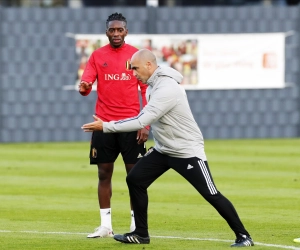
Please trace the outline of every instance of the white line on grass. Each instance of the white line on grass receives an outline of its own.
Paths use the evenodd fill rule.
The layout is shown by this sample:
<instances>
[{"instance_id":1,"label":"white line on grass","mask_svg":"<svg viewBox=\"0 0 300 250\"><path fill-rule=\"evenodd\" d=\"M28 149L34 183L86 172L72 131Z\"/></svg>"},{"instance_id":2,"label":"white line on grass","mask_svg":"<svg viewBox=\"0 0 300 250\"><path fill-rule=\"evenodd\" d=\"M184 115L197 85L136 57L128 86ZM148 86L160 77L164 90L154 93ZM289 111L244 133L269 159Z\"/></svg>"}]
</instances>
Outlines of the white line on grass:
<instances>
[{"instance_id":1,"label":"white line on grass","mask_svg":"<svg viewBox=\"0 0 300 250\"><path fill-rule=\"evenodd\" d=\"M228 242L232 242L232 240L223 240L219 239L203 238L186 238L182 237L164 236L153 236L151 237L158 238L164 238L175 239L190 240L207 241L215 241ZM255 246L256 245L272 247L286 249L300 250L300 248L299 247L289 246L282 245L270 244L262 243L254 241Z\"/></svg>"},{"instance_id":2,"label":"white line on grass","mask_svg":"<svg viewBox=\"0 0 300 250\"><path fill-rule=\"evenodd\" d=\"M4 230L0 230L0 233L25 233L44 234L56 234L75 235L85 235L89 233L62 232L50 232L30 231L20 231ZM232 242L232 240L213 239L209 238L187 238L183 237L167 236L152 236L151 234L151 237L155 238L174 239L186 240L205 241L209 241L228 242ZM282 245L270 244L262 243L254 241L255 245L278 248L285 249L300 250L300 248L298 247Z\"/></svg>"}]
</instances>

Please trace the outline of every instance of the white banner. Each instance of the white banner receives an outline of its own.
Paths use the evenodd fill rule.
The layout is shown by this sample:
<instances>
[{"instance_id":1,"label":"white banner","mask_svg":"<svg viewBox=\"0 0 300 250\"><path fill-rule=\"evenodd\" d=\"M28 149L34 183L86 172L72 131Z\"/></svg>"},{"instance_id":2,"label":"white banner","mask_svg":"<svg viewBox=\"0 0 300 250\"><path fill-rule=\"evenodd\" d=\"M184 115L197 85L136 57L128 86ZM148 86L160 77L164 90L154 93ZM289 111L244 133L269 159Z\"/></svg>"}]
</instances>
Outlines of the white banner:
<instances>
[{"instance_id":1,"label":"white banner","mask_svg":"<svg viewBox=\"0 0 300 250\"><path fill-rule=\"evenodd\" d=\"M185 35L135 35L129 34L125 39L126 43L130 44L140 49L145 48L150 49L156 56L159 65L167 65L173 67L183 74L184 78L182 85L187 89L232 89L285 88L285 33L260 33L258 34L235 34L197 35L193 34ZM108 38L104 35L75 34L74 38L76 39L76 53L78 57L78 67L76 88L86 63L92 51L108 43ZM63 89L74 89L74 85L68 86Z\"/></svg>"},{"instance_id":2,"label":"white banner","mask_svg":"<svg viewBox=\"0 0 300 250\"><path fill-rule=\"evenodd\" d=\"M283 88L285 85L285 55L284 51L285 47L285 37L284 33L276 33L274 34L253 34L225 35L203 36L200 38L199 49L198 73L199 79L199 87L202 89L218 89L273 88Z\"/></svg>"}]
</instances>

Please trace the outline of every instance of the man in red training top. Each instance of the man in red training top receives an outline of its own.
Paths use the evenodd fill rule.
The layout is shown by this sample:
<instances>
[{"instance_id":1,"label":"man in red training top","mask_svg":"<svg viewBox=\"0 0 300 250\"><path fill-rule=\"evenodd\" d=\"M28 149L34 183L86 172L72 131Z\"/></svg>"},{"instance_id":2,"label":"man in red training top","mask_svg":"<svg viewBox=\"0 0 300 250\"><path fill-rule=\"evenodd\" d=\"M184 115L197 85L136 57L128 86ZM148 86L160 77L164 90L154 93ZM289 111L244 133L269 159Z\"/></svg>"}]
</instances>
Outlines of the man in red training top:
<instances>
[{"instance_id":1,"label":"man in red training top","mask_svg":"<svg viewBox=\"0 0 300 250\"><path fill-rule=\"evenodd\" d=\"M106 25L106 34L109 40L109 44L94 51L91 55L82 76L79 86L79 91L81 95L86 96L91 92L93 83L97 80L97 99L95 109L95 115L105 121L120 120L138 115L140 111L140 101L138 87L140 86L143 106L147 105L145 95L147 86L138 81L133 75L129 67L131 56L138 50L134 47L125 43L124 39L128 33L126 18L120 13L114 13L107 18ZM127 175L135 164L146 152L145 143L148 139L149 127L134 132L116 133L106 134L101 131L96 131L92 133L90 152L90 164L97 164L99 181L98 184L98 196L100 211L101 225L96 228L94 233L89 234L87 238L108 237L113 237L112 221L111 216L111 204L112 188L111 181L114 167L114 163L120 152L126 168ZM131 220L130 231L135 231L135 224L133 212L131 208Z\"/></svg>"}]
</instances>

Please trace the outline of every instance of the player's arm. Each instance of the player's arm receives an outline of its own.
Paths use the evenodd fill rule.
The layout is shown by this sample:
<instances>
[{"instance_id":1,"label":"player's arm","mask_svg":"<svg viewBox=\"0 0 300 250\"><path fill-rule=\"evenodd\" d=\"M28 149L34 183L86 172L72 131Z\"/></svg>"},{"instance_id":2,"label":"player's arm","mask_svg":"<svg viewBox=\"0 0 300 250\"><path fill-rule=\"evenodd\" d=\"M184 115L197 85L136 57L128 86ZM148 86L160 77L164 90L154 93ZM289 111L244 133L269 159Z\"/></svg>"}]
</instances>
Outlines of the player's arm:
<instances>
[{"instance_id":1,"label":"player's arm","mask_svg":"<svg viewBox=\"0 0 300 250\"><path fill-rule=\"evenodd\" d=\"M150 125L147 125L148 126L144 126L146 127L139 130L138 129L137 136L137 143L140 144L146 142L148 139L150 127ZM138 81L138 82L140 89L142 100L142 105L143 109L145 107L147 103L146 96L146 92L148 85L141 83L143 82Z\"/></svg>"},{"instance_id":2,"label":"player's arm","mask_svg":"<svg viewBox=\"0 0 300 250\"><path fill-rule=\"evenodd\" d=\"M95 64L94 54L93 52L91 56L89 59L82 75L81 81L78 87L79 87L79 93L84 96L86 96L91 92L93 83L94 83L97 77L97 72Z\"/></svg>"},{"instance_id":3,"label":"player's arm","mask_svg":"<svg viewBox=\"0 0 300 250\"><path fill-rule=\"evenodd\" d=\"M141 83L143 82L138 81L139 86L141 91L142 102L142 106L143 108L145 107L147 103L146 96L146 92L148 85L146 84Z\"/></svg>"},{"instance_id":4,"label":"player's arm","mask_svg":"<svg viewBox=\"0 0 300 250\"><path fill-rule=\"evenodd\" d=\"M79 93L84 96L86 96L91 92L93 83L91 82L87 83L89 82L81 81L79 85Z\"/></svg>"},{"instance_id":5,"label":"player's arm","mask_svg":"<svg viewBox=\"0 0 300 250\"><path fill-rule=\"evenodd\" d=\"M137 143L140 144L141 144L147 141L149 136L149 131L150 127L149 125L137 131Z\"/></svg>"}]
</instances>

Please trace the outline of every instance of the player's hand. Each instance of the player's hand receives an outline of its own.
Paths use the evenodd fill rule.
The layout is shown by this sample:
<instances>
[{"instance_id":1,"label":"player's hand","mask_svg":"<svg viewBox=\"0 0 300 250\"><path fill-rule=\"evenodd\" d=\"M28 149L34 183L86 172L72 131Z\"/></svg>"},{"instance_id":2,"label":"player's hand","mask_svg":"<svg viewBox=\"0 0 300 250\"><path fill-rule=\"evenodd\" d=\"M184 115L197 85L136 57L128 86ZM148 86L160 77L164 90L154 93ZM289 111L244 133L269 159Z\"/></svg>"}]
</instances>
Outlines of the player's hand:
<instances>
[{"instance_id":1,"label":"player's hand","mask_svg":"<svg viewBox=\"0 0 300 250\"><path fill-rule=\"evenodd\" d=\"M79 85L78 84L79 90L80 93L84 93L92 88L93 83L91 81L90 83L83 81L81 81Z\"/></svg>"},{"instance_id":2,"label":"player's hand","mask_svg":"<svg viewBox=\"0 0 300 250\"><path fill-rule=\"evenodd\" d=\"M141 144L147 141L148 139L149 134L149 130L145 128L144 128L140 130L138 130L137 135L137 141L138 139L137 143L140 144Z\"/></svg>"},{"instance_id":3,"label":"player's hand","mask_svg":"<svg viewBox=\"0 0 300 250\"><path fill-rule=\"evenodd\" d=\"M84 132L88 132L99 131L103 130L103 121L99 118L97 116L93 115L94 119L94 122L89 123L85 124L80 128L82 128Z\"/></svg>"}]
</instances>

